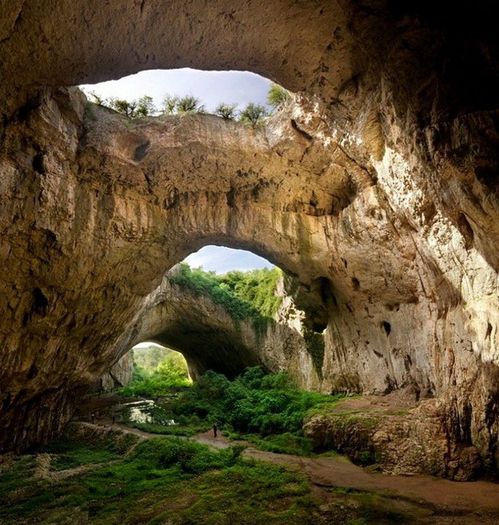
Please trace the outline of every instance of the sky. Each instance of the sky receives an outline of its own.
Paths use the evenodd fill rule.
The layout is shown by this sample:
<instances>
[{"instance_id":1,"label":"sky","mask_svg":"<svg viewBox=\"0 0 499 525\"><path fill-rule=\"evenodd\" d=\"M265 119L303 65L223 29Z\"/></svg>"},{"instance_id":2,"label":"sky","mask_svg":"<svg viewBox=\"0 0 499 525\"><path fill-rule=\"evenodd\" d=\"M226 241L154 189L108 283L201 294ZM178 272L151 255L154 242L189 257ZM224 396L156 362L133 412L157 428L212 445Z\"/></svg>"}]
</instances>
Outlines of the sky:
<instances>
[{"instance_id":1,"label":"sky","mask_svg":"<svg viewBox=\"0 0 499 525\"><path fill-rule=\"evenodd\" d=\"M147 95L152 97L156 106L160 106L165 95L192 95L199 98L207 111L213 111L220 102L239 104L240 109L250 102L265 104L270 81L254 73L239 71L202 71L185 68L170 70L148 70L116 80L108 81L97 84L80 86L87 94L94 92L103 98L114 97L131 100ZM206 246L197 252L190 255L186 260L192 268L203 267L204 270L225 273L232 270L247 270L274 266L264 259L247 251L215 246Z\"/></svg>"},{"instance_id":2,"label":"sky","mask_svg":"<svg viewBox=\"0 0 499 525\"><path fill-rule=\"evenodd\" d=\"M80 86L87 93L93 92L105 98L114 97L131 100L139 98L144 95L148 95L152 97L156 106L160 106L166 94L183 96L190 95L197 97L209 112L213 111L219 103L236 103L241 108L250 102L261 104L266 104L266 96L270 85L270 81L256 74L242 71L203 71L184 68L171 70L148 70L116 80L108 81L97 84Z\"/></svg>"},{"instance_id":3,"label":"sky","mask_svg":"<svg viewBox=\"0 0 499 525\"><path fill-rule=\"evenodd\" d=\"M213 271L219 274L222 274L232 270L238 270L243 271L260 268L273 268L274 266L270 262L263 258L248 251L211 245L207 245L196 252L188 256L185 260L192 268L202 267L205 271Z\"/></svg>"}]
</instances>

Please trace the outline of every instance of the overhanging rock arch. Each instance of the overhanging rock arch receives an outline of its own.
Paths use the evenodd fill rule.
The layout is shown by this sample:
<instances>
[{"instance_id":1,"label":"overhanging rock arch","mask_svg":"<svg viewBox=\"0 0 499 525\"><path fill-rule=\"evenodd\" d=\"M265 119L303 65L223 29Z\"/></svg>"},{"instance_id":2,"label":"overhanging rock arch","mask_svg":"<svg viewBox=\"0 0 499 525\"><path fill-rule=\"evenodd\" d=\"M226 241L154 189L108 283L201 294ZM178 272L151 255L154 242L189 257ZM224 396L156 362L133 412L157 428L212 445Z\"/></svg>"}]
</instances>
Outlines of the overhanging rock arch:
<instances>
[{"instance_id":1,"label":"overhanging rock arch","mask_svg":"<svg viewBox=\"0 0 499 525\"><path fill-rule=\"evenodd\" d=\"M498 374L497 327L498 210L495 175L499 166L495 114L498 90L494 62L498 50L480 2L466 25L463 18L454 26L413 7L406 12L388 3L368 6L350 2L248 2L235 11L229 2L212 2L207 12L193 4L169 3L167 12L162 2L122 2L103 5L96 1L80 6L61 1L56 24L47 3L12 1L0 27L0 73L2 77L1 172L1 279L3 366L0 372L3 440L0 449L44 441L63 426L71 411L70 392L88 382L115 358L115 344L104 347L102 341L118 341L162 274L204 235L271 246L308 287L325 280L332 284L326 298L329 314L324 372L326 388L348 384L365 391L384 391L412 381L429 394L441 396L449 418L449 434L477 445L487 462L496 463ZM129 124L87 104L78 94L45 88L101 79L150 67L182 66L246 68L278 80L290 89L318 96L284 113L263 133L224 128L212 118ZM106 314L105 305L113 304L113 315ZM224 146L212 152L215 141ZM138 257L145 245L148 256ZM182 138L176 147L169 139Z\"/></svg>"},{"instance_id":2,"label":"overhanging rock arch","mask_svg":"<svg viewBox=\"0 0 499 525\"><path fill-rule=\"evenodd\" d=\"M324 91L326 79L331 96L356 73L352 65L352 38L347 26L351 18L350 10L340 2L298 2L279 0L270 4L259 0L237 5L227 0L217 0L208 4L199 0L187 6L179 0L166 4L160 0L133 1L121 0L106 4L93 0L80 7L66 0L58 3L58 16L65 21L64 28L53 24L53 11L46 5L14 0L7 8L0 27L0 51L4 59L0 71L3 78L17 70L14 86L66 86L105 80L147 69L186 67L226 70L230 69L249 70L277 80L292 90ZM334 71L330 66L332 55L336 60Z\"/></svg>"},{"instance_id":3,"label":"overhanging rock arch","mask_svg":"<svg viewBox=\"0 0 499 525\"><path fill-rule=\"evenodd\" d=\"M187 361L191 375L195 380L208 369L233 377L243 372L246 367L259 366L271 371L288 371L295 382L304 388L319 388L321 372L317 367L303 334L301 319L302 313L297 313L292 300L284 299L275 318L253 318L235 319L225 307L213 301L211 297L193 291L175 281L175 276L182 270L177 265L164 277L160 285L147 299L146 304L136 318L117 348L117 356L142 341L148 340L181 352ZM284 294L281 282L276 293ZM293 317L293 323L286 322L286 318Z\"/></svg>"}]
</instances>

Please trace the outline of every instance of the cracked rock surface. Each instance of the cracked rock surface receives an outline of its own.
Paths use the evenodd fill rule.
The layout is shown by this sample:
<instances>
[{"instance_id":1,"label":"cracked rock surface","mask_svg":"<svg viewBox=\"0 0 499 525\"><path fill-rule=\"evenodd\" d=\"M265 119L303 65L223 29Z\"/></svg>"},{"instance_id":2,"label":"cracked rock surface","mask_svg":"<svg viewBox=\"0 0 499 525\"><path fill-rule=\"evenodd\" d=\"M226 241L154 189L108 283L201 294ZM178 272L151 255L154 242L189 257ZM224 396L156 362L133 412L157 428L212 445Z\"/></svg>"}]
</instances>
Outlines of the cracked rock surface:
<instances>
[{"instance_id":1,"label":"cracked rock surface","mask_svg":"<svg viewBox=\"0 0 499 525\"><path fill-rule=\"evenodd\" d=\"M0 22L0 203L0 353L0 449L19 448L47 440L65 425L77 394L115 362L167 270L191 252L208 243L247 248L272 260L299 281L298 307L308 312L312 329L324 332L324 351L320 370L309 386L325 391L389 392L411 384L418 399L437 398L448 434L461 450L475 447L483 464L494 469L498 462L499 351L498 326L499 208L497 178L499 163L497 46L485 4L479 1L471 12L454 9L452 21L440 7L423 2L402 7L390 2L267 2L252 0L234 9L232 2L133 2L122 0L110 3L60 1L56 13L48 2L9 2ZM116 77L142 69L180 66L251 70L273 78L297 93L292 103L257 131L207 114L131 120L89 103L77 90L60 87Z\"/></svg>"}]
</instances>

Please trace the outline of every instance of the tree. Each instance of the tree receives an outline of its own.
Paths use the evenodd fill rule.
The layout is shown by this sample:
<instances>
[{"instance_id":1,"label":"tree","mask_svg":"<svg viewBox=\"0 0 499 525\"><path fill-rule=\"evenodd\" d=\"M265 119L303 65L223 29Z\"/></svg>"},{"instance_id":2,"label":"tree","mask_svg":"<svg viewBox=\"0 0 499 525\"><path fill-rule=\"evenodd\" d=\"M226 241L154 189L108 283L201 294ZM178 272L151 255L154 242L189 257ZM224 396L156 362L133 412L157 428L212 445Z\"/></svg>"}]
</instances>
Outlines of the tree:
<instances>
[{"instance_id":1,"label":"tree","mask_svg":"<svg viewBox=\"0 0 499 525\"><path fill-rule=\"evenodd\" d=\"M290 96L288 91L281 86L277 84L273 83L269 89L267 95L267 99L268 103L272 106L274 110L281 107L289 100Z\"/></svg>"},{"instance_id":2,"label":"tree","mask_svg":"<svg viewBox=\"0 0 499 525\"><path fill-rule=\"evenodd\" d=\"M236 104L230 104L220 103L217 107L215 111L215 114L219 116L225 120L232 120L235 118L235 114L237 106Z\"/></svg>"},{"instance_id":3,"label":"tree","mask_svg":"<svg viewBox=\"0 0 499 525\"><path fill-rule=\"evenodd\" d=\"M179 98L178 96L174 95L167 94L164 98L163 103L163 114L174 114L176 111L177 106Z\"/></svg>"},{"instance_id":4,"label":"tree","mask_svg":"<svg viewBox=\"0 0 499 525\"><path fill-rule=\"evenodd\" d=\"M137 100L136 106L135 117L145 117L151 115L157 111L154 105L152 97L148 96L149 95L145 95Z\"/></svg>"},{"instance_id":5,"label":"tree","mask_svg":"<svg viewBox=\"0 0 499 525\"><path fill-rule=\"evenodd\" d=\"M129 101L125 99L111 98L108 99L110 107L116 111L120 113L125 115L130 118L133 118L137 104L136 101Z\"/></svg>"},{"instance_id":6,"label":"tree","mask_svg":"<svg viewBox=\"0 0 499 525\"><path fill-rule=\"evenodd\" d=\"M104 99L94 94L92 94L97 103L103 106L108 107L120 113L125 115L129 118L136 118L145 117L152 114L156 111L152 97L146 95L136 100L129 101L125 99L113 98Z\"/></svg>"},{"instance_id":7,"label":"tree","mask_svg":"<svg viewBox=\"0 0 499 525\"><path fill-rule=\"evenodd\" d=\"M178 113L200 113L204 111L204 106L200 104L199 99L191 95L186 95L186 96L179 98L176 105L176 109Z\"/></svg>"},{"instance_id":8,"label":"tree","mask_svg":"<svg viewBox=\"0 0 499 525\"><path fill-rule=\"evenodd\" d=\"M191 95L187 95L182 97L167 94L164 98L163 102L163 106L162 110L163 114L193 113L200 113L204 112L204 106L200 104L199 99Z\"/></svg>"},{"instance_id":9,"label":"tree","mask_svg":"<svg viewBox=\"0 0 499 525\"><path fill-rule=\"evenodd\" d=\"M267 112L264 106L252 103L249 103L246 107L240 114L240 121L244 122L256 127L267 114Z\"/></svg>"}]
</instances>

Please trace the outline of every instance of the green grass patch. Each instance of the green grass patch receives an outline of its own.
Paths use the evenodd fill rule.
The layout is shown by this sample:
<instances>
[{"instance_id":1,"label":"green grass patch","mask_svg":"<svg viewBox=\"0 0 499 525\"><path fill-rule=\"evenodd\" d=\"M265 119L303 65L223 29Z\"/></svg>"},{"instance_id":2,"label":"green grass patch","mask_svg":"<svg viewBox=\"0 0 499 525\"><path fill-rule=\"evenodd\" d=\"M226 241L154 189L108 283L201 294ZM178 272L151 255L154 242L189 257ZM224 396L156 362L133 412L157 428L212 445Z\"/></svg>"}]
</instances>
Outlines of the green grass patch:
<instances>
[{"instance_id":1,"label":"green grass patch","mask_svg":"<svg viewBox=\"0 0 499 525\"><path fill-rule=\"evenodd\" d=\"M0 479L0 520L1 524L27 523L56 524L84 522L107 525L114 524L164 523L167 517L172 524L247 523L303 523L313 503L310 497L308 484L302 476L279 467L241 459L241 446L216 451L194 442L172 438L156 438L140 443L129 456L123 456L106 465L95 464L99 451L88 452L87 445L77 442L65 442L61 455L81 459L88 458L94 469L60 481L41 480L34 477L34 457L27 456L2 467ZM244 514L243 521L232 521L238 510Z\"/></svg>"},{"instance_id":2,"label":"green grass patch","mask_svg":"<svg viewBox=\"0 0 499 525\"><path fill-rule=\"evenodd\" d=\"M254 444L258 449L270 452L307 456L311 455L313 451L313 444L311 440L307 438L287 431L286 433L267 436L263 438L252 435L243 437Z\"/></svg>"},{"instance_id":3,"label":"green grass patch","mask_svg":"<svg viewBox=\"0 0 499 525\"><path fill-rule=\"evenodd\" d=\"M76 446L71 450L67 450L66 452L56 456L51 463L51 468L55 470L62 470L74 468L83 465L87 464L104 463L118 458L120 455L105 449L91 448L82 444L81 446Z\"/></svg>"},{"instance_id":4,"label":"green grass patch","mask_svg":"<svg viewBox=\"0 0 499 525\"><path fill-rule=\"evenodd\" d=\"M159 435L182 436L189 437L206 431L210 429L210 425L206 424L176 425L164 425L153 423L132 423L133 427L146 432Z\"/></svg>"}]
</instances>

